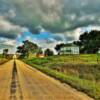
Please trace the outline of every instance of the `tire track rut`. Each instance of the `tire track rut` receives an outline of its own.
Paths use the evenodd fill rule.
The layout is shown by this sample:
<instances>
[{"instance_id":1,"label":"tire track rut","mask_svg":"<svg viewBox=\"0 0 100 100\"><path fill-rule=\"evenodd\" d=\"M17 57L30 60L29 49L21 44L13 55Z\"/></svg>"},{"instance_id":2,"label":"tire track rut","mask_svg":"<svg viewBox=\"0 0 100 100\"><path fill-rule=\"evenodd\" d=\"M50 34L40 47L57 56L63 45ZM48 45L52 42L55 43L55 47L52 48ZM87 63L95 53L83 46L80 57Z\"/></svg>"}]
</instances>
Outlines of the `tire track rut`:
<instances>
[{"instance_id":1,"label":"tire track rut","mask_svg":"<svg viewBox=\"0 0 100 100\"><path fill-rule=\"evenodd\" d=\"M10 89L10 100L23 100L22 92L19 80L17 72L16 63L15 61L14 61L12 73L12 79Z\"/></svg>"}]
</instances>

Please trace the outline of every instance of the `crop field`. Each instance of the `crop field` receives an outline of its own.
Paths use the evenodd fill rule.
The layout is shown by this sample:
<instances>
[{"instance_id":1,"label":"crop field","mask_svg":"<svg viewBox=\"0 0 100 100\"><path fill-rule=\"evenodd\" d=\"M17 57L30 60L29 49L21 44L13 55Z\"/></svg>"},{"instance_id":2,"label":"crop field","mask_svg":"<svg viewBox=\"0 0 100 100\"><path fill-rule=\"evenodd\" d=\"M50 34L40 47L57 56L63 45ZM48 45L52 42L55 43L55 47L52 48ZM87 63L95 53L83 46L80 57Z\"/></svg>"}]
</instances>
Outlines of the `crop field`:
<instances>
[{"instance_id":1,"label":"crop field","mask_svg":"<svg viewBox=\"0 0 100 100\"><path fill-rule=\"evenodd\" d=\"M96 100L100 100L100 55L98 54L94 54L96 55L92 54L91 55L85 54L87 55L68 55L58 56L54 56L42 58L37 58L25 59L24 61L32 66L49 75L55 78L60 80L61 81L66 83L79 90L84 92L90 96L96 99Z\"/></svg>"}]
</instances>

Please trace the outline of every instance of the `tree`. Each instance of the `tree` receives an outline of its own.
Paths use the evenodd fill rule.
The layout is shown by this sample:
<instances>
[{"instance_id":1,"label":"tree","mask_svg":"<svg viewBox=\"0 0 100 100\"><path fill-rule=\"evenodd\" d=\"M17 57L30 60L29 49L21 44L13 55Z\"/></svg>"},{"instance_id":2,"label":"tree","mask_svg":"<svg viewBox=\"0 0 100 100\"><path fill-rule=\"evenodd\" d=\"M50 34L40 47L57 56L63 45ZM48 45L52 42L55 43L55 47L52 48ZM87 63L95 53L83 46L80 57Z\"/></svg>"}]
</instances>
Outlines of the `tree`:
<instances>
[{"instance_id":1,"label":"tree","mask_svg":"<svg viewBox=\"0 0 100 100\"><path fill-rule=\"evenodd\" d=\"M20 53L21 58L24 58L27 54L28 53L23 44L22 46L18 46L17 49L17 53Z\"/></svg>"},{"instance_id":2,"label":"tree","mask_svg":"<svg viewBox=\"0 0 100 100\"><path fill-rule=\"evenodd\" d=\"M27 40L25 41L23 41L23 45L18 47L17 48L17 53L20 53L21 55L21 57L28 57L32 54L38 51L38 46L34 43Z\"/></svg>"},{"instance_id":3,"label":"tree","mask_svg":"<svg viewBox=\"0 0 100 100\"><path fill-rule=\"evenodd\" d=\"M38 46L34 43L27 40L22 42L24 43L24 45L26 50L33 52L36 52L38 48Z\"/></svg>"},{"instance_id":4,"label":"tree","mask_svg":"<svg viewBox=\"0 0 100 100\"><path fill-rule=\"evenodd\" d=\"M8 51L10 51L8 49L4 49L3 52L3 57L7 58Z\"/></svg>"},{"instance_id":5,"label":"tree","mask_svg":"<svg viewBox=\"0 0 100 100\"><path fill-rule=\"evenodd\" d=\"M55 48L55 49L58 53L59 51L60 50L63 45L64 47L64 43L60 43L62 44L57 44Z\"/></svg>"},{"instance_id":6,"label":"tree","mask_svg":"<svg viewBox=\"0 0 100 100\"><path fill-rule=\"evenodd\" d=\"M53 56L54 54L52 50L48 49L46 49L45 52L45 56Z\"/></svg>"},{"instance_id":7,"label":"tree","mask_svg":"<svg viewBox=\"0 0 100 100\"><path fill-rule=\"evenodd\" d=\"M81 35L80 36L79 41L74 41L74 44L78 45L79 47L80 45L80 52L83 53L97 53L100 47L100 31L92 30L94 31L88 32L90 33L86 32Z\"/></svg>"},{"instance_id":8,"label":"tree","mask_svg":"<svg viewBox=\"0 0 100 100\"><path fill-rule=\"evenodd\" d=\"M37 52L37 56L39 54L43 54L43 52L41 48L39 48Z\"/></svg>"}]
</instances>

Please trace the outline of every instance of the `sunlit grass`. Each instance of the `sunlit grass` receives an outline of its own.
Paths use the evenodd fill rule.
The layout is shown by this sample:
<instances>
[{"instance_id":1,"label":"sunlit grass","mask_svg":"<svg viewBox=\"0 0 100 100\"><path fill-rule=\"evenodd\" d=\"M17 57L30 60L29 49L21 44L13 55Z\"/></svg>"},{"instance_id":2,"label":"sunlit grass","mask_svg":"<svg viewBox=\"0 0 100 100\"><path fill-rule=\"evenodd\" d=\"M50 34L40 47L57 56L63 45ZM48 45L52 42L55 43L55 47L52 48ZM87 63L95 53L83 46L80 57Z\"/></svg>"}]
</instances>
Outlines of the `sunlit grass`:
<instances>
[{"instance_id":1,"label":"sunlit grass","mask_svg":"<svg viewBox=\"0 0 100 100\"><path fill-rule=\"evenodd\" d=\"M26 58L25 62L26 62L32 66L45 73L55 78L60 80L61 81L66 83L79 90L84 92L90 96L94 98L96 99L94 100L100 100L100 55L94 54L96 55L89 55L85 54L87 55L68 55L58 56L54 56L43 58L35 58L29 59L27 60Z\"/></svg>"}]
</instances>

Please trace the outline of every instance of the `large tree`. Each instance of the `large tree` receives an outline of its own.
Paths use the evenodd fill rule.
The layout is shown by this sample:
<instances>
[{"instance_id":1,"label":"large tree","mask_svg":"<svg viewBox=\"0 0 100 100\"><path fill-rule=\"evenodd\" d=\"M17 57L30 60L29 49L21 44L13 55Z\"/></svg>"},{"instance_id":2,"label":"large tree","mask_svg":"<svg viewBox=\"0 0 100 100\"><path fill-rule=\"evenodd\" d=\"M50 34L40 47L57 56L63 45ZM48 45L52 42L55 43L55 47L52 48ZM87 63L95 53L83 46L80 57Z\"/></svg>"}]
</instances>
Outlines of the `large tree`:
<instances>
[{"instance_id":1,"label":"large tree","mask_svg":"<svg viewBox=\"0 0 100 100\"><path fill-rule=\"evenodd\" d=\"M62 44L57 44L55 48L55 49L58 53L59 51L60 50L63 45L64 47L64 43L60 43Z\"/></svg>"},{"instance_id":2,"label":"large tree","mask_svg":"<svg viewBox=\"0 0 100 100\"><path fill-rule=\"evenodd\" d=\"M77 45L80 46L80 52L83 53L97 53L100 47L100 31L99 31L94 30L90 32L86 32L80 36L79 41L76 41L73 43Z\"/></svg>"},{"instance_id":3,"label":"large tree","mask_svg":"<svg viewBox=\"0 0 100 100\"><path fill-rule=\"evenodd\" d=\"M29 57L30 55L31 54L32 54L38 51L38 47L35 43L31 42L28 40L24 41L23 40L23 45L18 47L17 48L17 53L20 53L22 57Z\"/></svg>"},{"instance_id":4,"label":"large tree","mask_svg":"<svg viewBox=\"0 0 100 100\"><path fill-rule=\"evenodd\" d=\"M22 46L18 46L17 49L17 53L20 53L20 55L22 58L28 55L28 52L25 48L23 44Z\"/></svg>"},{"instance_id":5,"label":"large tree","mask_svg":"<svg viewBox=\"0 0 100 100\"><path fill-rule=\"evenodd\" d=\"M3 49L3 57L7 58L7 55L9 50L7 49Z\"/></svg>"}]
</instances>

